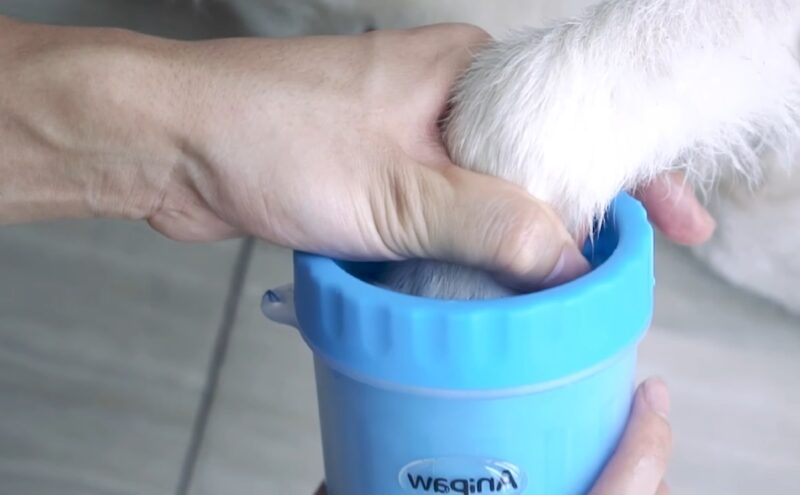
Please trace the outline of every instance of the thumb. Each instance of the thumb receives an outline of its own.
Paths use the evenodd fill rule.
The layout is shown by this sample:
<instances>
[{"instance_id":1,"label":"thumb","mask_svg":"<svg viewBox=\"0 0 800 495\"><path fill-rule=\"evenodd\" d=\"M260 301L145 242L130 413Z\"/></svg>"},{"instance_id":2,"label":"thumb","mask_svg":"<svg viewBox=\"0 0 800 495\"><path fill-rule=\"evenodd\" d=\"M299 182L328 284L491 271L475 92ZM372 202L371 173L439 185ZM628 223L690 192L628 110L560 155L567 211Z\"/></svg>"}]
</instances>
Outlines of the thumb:
<instances>
[{"instance_id":1,"label":"thumb","mask_svg":"<svg viewBox=\"0 0 800 495\"><path fill-rule=\"evenodd\" d=\"M659 495L668 493L668 488L663 482L671 449L671 432L667 417L669 410L669 398L667 389L664 383L657 379L651 379L644 382L637 391L628 425L616 452L607 465L590 495Z\"/></svg>"},{"instance_id":2,"label":"thumb","mask_svg":"<svg viewBox=\"0 0 800 495\"><path fill-rule=\"evenodd\" d=\"M508 182L451 165L435 169L419 165L421 189L427 193L419 195L422 226L417 228L420 253L414 255L480 268L494 273L501 283L521 291L529 291L558 285L573 279L588 271L589 265L555 212L544 203L535 199L523 189Z\"/></svg>"}]
</instances>

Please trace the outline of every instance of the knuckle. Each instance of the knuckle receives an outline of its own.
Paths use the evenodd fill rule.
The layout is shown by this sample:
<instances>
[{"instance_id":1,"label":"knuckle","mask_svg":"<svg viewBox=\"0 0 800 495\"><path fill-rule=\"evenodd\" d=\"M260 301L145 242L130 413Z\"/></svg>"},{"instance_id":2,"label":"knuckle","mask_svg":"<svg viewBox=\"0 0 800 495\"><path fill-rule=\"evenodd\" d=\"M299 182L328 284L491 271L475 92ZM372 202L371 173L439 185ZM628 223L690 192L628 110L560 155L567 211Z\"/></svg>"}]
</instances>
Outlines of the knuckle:
<instances>
[{"instance_id":1,"label":"knuckle","mask_svg":"<svg viewBox=\"0 0 800 495\"><path fill-rule=\"evenodd\" d=\"M519 201L509 201L499 207L490 220L498 240L495 256L495 269L505 273L530 276L544 276L551 257L553 262L561 245L560 239L552 234L552 221L543 209L527 202L521 205ZM559 244L554 249L551 245L554 240Z\"/></svg>"}]
</instances>

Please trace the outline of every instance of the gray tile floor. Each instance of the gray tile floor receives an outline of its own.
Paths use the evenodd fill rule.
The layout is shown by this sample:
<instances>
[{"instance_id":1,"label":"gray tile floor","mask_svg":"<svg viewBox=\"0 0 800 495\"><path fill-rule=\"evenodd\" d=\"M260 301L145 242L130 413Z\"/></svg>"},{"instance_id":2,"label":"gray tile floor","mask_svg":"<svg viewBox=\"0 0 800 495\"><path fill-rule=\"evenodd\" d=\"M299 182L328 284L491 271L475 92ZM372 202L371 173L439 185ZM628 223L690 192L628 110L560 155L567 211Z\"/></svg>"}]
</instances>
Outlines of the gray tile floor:
<instances>
[{"instance_id":1,"label":"gray tile floor","mask_svg":"<svg viewBox=\"0 0 800 495\"><path fill-rule=\"evenodd\" d=\"M207 434L198 461L197 475L193 484L193 494L214 495L226 493L249 494L311 494L323 475L311 355L294 329L266 321L259 309L264 289L280 285L292 279L291 254L287 251L260 244L256 248L244 288L234 334L232 338Z\"/></svg>"},{"instance_id":2,"label":"gray tile floor","mask_svg":"<svg viewBox=\"0 0 800 495\"><path fill-rule=\"evenodd\" d=\"M214 495L231 494L308 495L322 476L310 354L293 330L266 322L259 314L258 301L263 290L290 280L290 253L259 243L249 252L239 240L207 245L179 244L163 239L141 224L94 221L74 221L0 228L0 495ZM721 495L752 494L789 495L800 491L800 321L767 304L723 284L681 250L660 242L658 249L657 311L653 327L642 347L640 373L664 375L673 388L676 450L669 478L676 494ZM53 21L123 25L151 32L189 38L219 35L235 31L236 21L186 16L179 3L159 0L0 0L0 12ZM210 375L219 378L214 394L208 394ZM226 348L219 347L220 335L229 335Z\"/></svg>"},{"instance_id":3,"label":"gray tile floor","mask_svg":"<svg viewBox=\"0 0 800 495\"><path fill-rule=\"evenodd\" d=\"M101 222L69 222L0 229L0 452L0 494L172 494L180 474L200 396L205 384L207 365L223 310L232 264L236 255L236 243L201 246L180 245L160 238L144 225Z\"/></svg>"}]
</instances>

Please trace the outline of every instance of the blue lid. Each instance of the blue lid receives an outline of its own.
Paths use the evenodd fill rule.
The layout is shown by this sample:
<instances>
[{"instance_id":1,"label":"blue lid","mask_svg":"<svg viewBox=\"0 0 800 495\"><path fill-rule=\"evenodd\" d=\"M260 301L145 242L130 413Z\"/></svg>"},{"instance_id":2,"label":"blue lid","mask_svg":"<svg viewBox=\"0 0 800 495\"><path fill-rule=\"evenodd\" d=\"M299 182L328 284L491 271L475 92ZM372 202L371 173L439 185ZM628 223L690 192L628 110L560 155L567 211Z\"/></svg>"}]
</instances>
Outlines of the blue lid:
<instances>
[{"instance_id":1,"label":"blue lid","mask_svg":"<svg viewBox=\"0 0 800 495\"><path fill-rule=\"evenodd\" d=\"M624 193L615 200L602 230L586 251L596 268L575 281L540 292L493 300L463 301L428 299L395 292L364 281L386 264L345 262L306 253L295 253L295 306L301 334L317 356L343 373L370 381L402 386L454 390L491 390L532 386L591 372L637 343L650 323L653 304L653 234L642 205Z\"/></svg>"}]
</instances>

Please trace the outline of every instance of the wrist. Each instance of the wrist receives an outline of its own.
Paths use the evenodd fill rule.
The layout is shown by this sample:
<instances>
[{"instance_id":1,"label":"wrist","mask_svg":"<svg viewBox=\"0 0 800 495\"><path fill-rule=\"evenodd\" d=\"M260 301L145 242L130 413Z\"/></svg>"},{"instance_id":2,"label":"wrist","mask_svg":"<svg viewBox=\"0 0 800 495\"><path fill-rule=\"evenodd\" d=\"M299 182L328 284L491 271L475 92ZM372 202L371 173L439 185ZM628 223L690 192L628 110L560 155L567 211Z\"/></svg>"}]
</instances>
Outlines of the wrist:
<instances>
[{"instance_id":1,"label":"wrist","mask_svg":"<svg viewBox=\"0 0 800 495\"><path fill-rule=\"evenodd\" d=\"M0 37L0 87L9 98L0 98L0 141L8 152L0 160L4 180L0 187L0 221L13 222L53 218L99 216L136 219L145 218L156 209L171 175L183 159L177 106L171 97L167 65L160 61L159 49L170 42L118 30L65 28L20 24L1 19L9 27Z\"/></svg>"}]
</instances>

